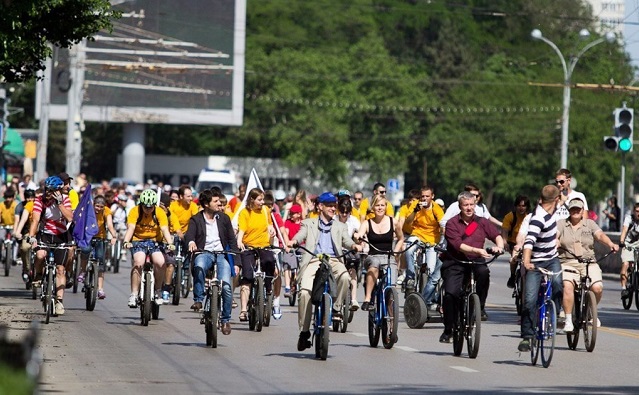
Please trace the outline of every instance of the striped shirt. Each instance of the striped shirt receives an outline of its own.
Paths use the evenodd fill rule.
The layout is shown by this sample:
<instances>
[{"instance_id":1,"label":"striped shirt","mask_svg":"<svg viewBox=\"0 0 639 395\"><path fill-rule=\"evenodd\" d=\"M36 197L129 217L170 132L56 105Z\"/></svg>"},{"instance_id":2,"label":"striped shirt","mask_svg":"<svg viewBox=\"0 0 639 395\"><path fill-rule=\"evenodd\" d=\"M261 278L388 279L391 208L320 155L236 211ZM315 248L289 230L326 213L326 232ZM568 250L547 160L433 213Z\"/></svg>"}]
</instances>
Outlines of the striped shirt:
<instances>
[{"instance_id":1,"label":"striped shirt","mask_svg":"<svg viewBox=\"0 0 639 395\"><path fill-rule=\"evenodd\" d=\"M42 214L43 208L43 197L39 197L34 202L33 213L41 213L41 219L44 214L44 220L40 219L44 224L44 229L41 230L46 234L60 235L66 232L68 222L64 217L56 202L52 199L44 204L45 212L46 213ZM67 195L63 195L63 201L61 204L71 210L71 203L69 198Z\"/></svg>"},{"instance_id":2,"label":"striped shirt","mask_svg":"<svg viewBox=\"0 0 639 395\"><path fill-rule=\"evenodd\" d=\"M531 262L540 262L552 259L558 256L557 247L557 231L556 216L550 214L539 205L533 213L529 223L528 230L524 245L524 249L531 249L532 253Z\"/></svg>"}]
</instances>

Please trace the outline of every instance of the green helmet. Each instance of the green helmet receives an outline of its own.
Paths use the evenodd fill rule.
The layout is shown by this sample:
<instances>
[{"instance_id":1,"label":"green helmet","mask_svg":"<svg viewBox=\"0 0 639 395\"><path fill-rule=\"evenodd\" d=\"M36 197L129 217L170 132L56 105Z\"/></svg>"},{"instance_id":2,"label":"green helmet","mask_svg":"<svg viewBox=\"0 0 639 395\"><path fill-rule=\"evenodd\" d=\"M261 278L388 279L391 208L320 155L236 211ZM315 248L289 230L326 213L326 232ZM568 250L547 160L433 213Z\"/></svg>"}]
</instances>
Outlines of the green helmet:
<instances>
[{"instance_id":1,"label":"green helmet","mask_svg":"<svg viewBox=\"0 0 639 395\"><path fill-rule=\"evenodd\" d=\"M156 192L154 190L150 189L145 189L140 195L139 200L139 204L141 204L149 207L152 206L157 205L158 200L158 196Z\"/></svg>"}]
</instances>

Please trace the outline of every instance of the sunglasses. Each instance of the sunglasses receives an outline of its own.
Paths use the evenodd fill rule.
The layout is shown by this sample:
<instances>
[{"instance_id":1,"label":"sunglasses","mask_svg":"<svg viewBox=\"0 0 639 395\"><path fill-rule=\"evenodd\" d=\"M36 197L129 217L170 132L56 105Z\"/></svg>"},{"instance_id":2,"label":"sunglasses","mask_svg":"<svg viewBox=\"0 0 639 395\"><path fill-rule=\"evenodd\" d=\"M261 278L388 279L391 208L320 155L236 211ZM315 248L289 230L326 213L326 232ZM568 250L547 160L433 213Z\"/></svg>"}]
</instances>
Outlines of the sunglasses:
<instances>
[{"instance_id":1,"label":"sunglasses","mask_svg":"<svg viewBox=\"0 0 639 395\"><path fill-rule=\"evenodd\" d=\"M479 197L479 194L477 193L470 193L475 197Z\"/></svg>"},{"instance_id":2,"label":"sunglasses","mask_svg":"<svg viewBox=\"0 0 639 395\"><path fill-rule=\"evenodd\" d=\"M377 192L380 194L386 194L387 191L385 190L381 190Z\"/></svg>"},{"instance_id":3,"label":"sunglasses","mask_svg":"<svg viewBox=\"0 0 639 395\"><path fill-rule=\"evenodd\" d=\"M565 180L555 180L555 183L558 184L562 185L567 181Z\"/></svg>"}]
</instances>

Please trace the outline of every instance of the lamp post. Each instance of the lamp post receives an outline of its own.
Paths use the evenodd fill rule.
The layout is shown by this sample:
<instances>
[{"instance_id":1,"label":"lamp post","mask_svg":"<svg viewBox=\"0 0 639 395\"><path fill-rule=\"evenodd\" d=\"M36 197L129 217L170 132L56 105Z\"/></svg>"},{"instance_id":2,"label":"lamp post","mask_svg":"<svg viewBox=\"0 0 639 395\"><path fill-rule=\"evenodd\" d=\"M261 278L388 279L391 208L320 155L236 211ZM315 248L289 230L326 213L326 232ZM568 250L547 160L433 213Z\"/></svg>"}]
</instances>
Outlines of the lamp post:
<instances>
[{"instance_id":1,"label":"lamp post","mask_svg":"<svg viewBox=\"0 0 639 395\"><path fill-rule=\"evenodd\" d=\"M571 92L571 80L572 74L577 63L581 56L587 51L593 47L605 41L612 43L616 38L613 32L606 33L605 37L601 37L596 40L591 42L585 46L576 55L571 55L568 65L558 46L545 37L539 29L534 29L531 33L532 39L540 40L552 47L559 57L561 61L564 73L563 107L562 124L561 155L561 168L567 168L568 144L569 119ZM587 29L582 29L579 33L580 38L586 39L591 35Z\"/></svg>"}]
</instances>

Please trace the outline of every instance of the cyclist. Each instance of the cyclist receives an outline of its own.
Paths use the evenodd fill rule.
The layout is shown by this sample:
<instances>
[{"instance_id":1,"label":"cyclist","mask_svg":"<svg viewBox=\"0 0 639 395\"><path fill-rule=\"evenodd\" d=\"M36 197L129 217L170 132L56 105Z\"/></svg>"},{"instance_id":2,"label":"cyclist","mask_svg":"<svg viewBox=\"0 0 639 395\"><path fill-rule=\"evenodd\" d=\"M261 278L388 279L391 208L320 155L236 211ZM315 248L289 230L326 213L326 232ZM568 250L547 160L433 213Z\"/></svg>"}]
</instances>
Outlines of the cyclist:
<instances>
[{"instance_id":1,"label":"cyclist","mask_svg":"<svg viewBox=\"0 0 639 395\"><path fill-rule=\"evenodd\" d=\"M190 252L201 250L213 251L232 250L236 251L238 247L233 228L229 217L222 212L223 208L220 203L220 199L223 194L218 191L204 190L198 195L199 203L203 210L191 217L185 239ZM194 303L190 308L196 311L201 310L204 297L205 274L215 263L217 276L222 286L222 313L220 318L222 334L227 335L231 333L231 328L230 324L232 299L231 280L233 270L232 266L223 255L215 255L207 253L203 253L196 256L194 260L194 278L193 297Z\"/></svg>"},{"instance_id":2,"label":"cyclist","mask_svg":"<svg viewBox=\"0 0 639 395\"><path fill-rule=\"evenodd\" d=\"M515 247L517 243L517 237L523 221L530 210L530 201L527 196L519 195L515 198L514 205L514 209L504 216L502 224L502 238L507 241L507 244L513 256L516 256ZM515 278L516 262L513 258L510 263L510 276L507 282L507 288L514 288L515 284Z\"/></svg>"},{"instance_id":3,"label":"cyclist","mask_svg":"<svg viewBox=\"0 0 639 395\"><path fill-rule=\"evenodd\" d=\"M359 209L360 215L360 220L362 223L367 219L372 218L374 215L372 208L370 206L370 198L366 198L361 201ZM385 195L387 192L386 188L384 184L378 182L374 186L372 191L373 193L373 198L379 194ZM392 204L388 204L386 208L386 215L393 217L394 215L394 209Z\"/></svg>"},{"instance_id":4,"label":"cyclist","mask_svg":"<svg viewBox=\"0 0 639 395\"><path fill-rule=\"evenodd\" d=\"M361 213L360 208L362 200L363 202L364 197L362 192L360 191L356 191L353 195L353 215L357 215L356 216L357 219L361 218Z\"/></svg>"},{"instance_id":5,"label":"cyclist","mask_svg":"<svg viewBox=\"0 0 639 395\"><path fill-rule=\"evenodd\" d=\"M586 268L584 263L579 263L575 257L595 259L594 242L598 241L606 245L613 251L618 251L619 246L613 243L610 239L593 220L583 217L584 202L578 198L568 201L570 217L564 220L557 220L557 233L560 251L559 257L563 270L563 309L565 313L565 332L570 332L574 330L571 313L574 305L574 293L575 285L579 283L581 276L586 274ZM602 272L597 263L588 265L588 273L592 281L590 289L595 295L598 304L603 293ZM597 327L601 325L599 318L597 318Z\"/></svg>"},{"instance_id":6,"label":"cyclist","mask_svg":"<svg viewBox=\"0 0 639 395\"><path fill-rule=\"evenodd\" d=\"M475 198L475 214L479 217L485 218L497 226L501 227L502 223L491 215L486 205L482 202L483 196L478 186L472 183L467 183L464 188L464 191L471 193ZM440 222L441 227L444 228L449 220L454 216L459 214L461 210L459 204L456 202L452 202L446 210L444 217Z\"/></svg>"},{"instance_id":7,"label":"cyclist","mask_svg":"<svg viewBox=\"0 0 639 395\"><path fill-rule=\"evenodd\" d=\"M113 224L112 215L111 211L106 205L106 200L104 196L100 195L95 197L93 204L98 228L98 233L91 239L96 241L93 247L90 245L85 248L80 248L81 252L81 272L78 276L78 282L84 282L87 263L92 249L95 249L95 257L99 263L98 274L98 288L97 295L99 299L105 299L106 296L103 288L104 280L104 273L106 269L106 264L104 258L107 239L107 230L111 235L110 244L115 245L117 234Z\"/></svg>"},{"instance_id":8,"label":"cyclist","mask_svg":"<svg viewBox=\"0 0 639 395\"><path fill-rule=\"evenodd\" d=\"M324 192L318 198L319 218L309 218L302 221L300 230L289 243L290 248L304 243L308 249L317 254L326 254L332 257L341 255L343 247L361 252L361 247L354 242L348 235L348 226L335 219L337 199L331 192ZM312 315L311 292L315 275L319 267L319 260L305 251L302 257L298 279L299 289L298 322L300 333L297 346L299 352L311 347L310 336L310 326ZM349 276L344 264L336 258L331 258L330 262L337 287L337 295L333 307L333 317L341 317L341 305L349 285Z\"/></svg>"},{"instance_id":9,"label":"cyclist","mask_svg":"<svg viewBox=\"0 0 639 395\"><path fill-rule=\"evenodd\" d=\"M291 205L289 212L289 217L284 224L285 229L284 233L286 233L289 240L295 236L301 227L302 207L296 203ZM298 267L298 262L295 253L291 251L283 254L283 274L285 285L285 292L284 296L287 298L291 298L291 270Z\"/></svg>"},{"instance_id":10,"label":"cyclist","mask_svg":"<svg viewBox=\"0 0 639 395\"><path fill-rule=\"evenodd\" d=\"M624 218L620 239L626 246L635 248L639 247L639 203L635 203L632 210L632 213L627 214ZM625 248L623 248L621 253L622 265L620 276L622 290L621 293L621 298L624 299L631 296L626 288L627 278L627 272L630 262L635 262L634 252Z\"/></svg>"},{"instance_id":11,"label":"cyclist","mask_svg":"<svg viewBox=\"0 0 639 395\"><path fill-rule=\"evenodd\" d=\"M240 255L241 256L242 276L240 280L240 296L241 310L239 318L241 322L248 321L247 310L247 305L251 287L254 277L255 254L251 251L244 251L247 248L263 248L269 246L271 238L275 236L275 230L269 208L264 205L264 192L258 188L254 188L249 191L246 206L239 212L237 242L239 249L243 251ZM260 250L259 255L262 269L266 275L264 283L267 293L272 293L272 281L275 270L275 255L270 251Z\"/></svg>"},{"instance_id":12,"label":"cyclist","mask_svg":"<svg viewBox=\"0 0 639 395\"><path fill-rule=\"evenodd\" d=\"M35 247L38 241L35 236L39 236L40 242L51 244L61 244L70 242L72 237L67 230L67 224L73 220L73 214L68 196L62 194L64 182L59 176L49 176L44 183L44 194L35 200L32 214L32 218L28 234L30 244ZM65 265L67 265L66 271L70 271L67 258L67 250L55 250L54 254L56 265L56 283L59 284L56 293L55 314L60 315L64 314L63 297L66 284ZM35 264L35 282L40 280L42 273L42 264L48 252L42 249L36 253Z\"/></svg>"},{"instance_id":13,"label":"cyclist","mask_svg":"<svg viewBox=\"0 0 639 395\"><path fill-rule=\"evenodd\" d=\"M62 189L62 193L68 196L70 200L71 204L71 210L75 210L79 202L79 195L77 191L71 187L71 181L73 178L69 176L67 172L58 173L58 177L63 180L64 184Z\"/></svg>"},{"instance_id":14,"label":"cyclist","mask_svg":"<svg viewBox=\"0 0 639 395\"><path fill-rule=\"evenodd\" d=\"M4 193L4 201L0 205L0 224L2 227L0 230L0 240L5 240L7 233L14 234L13 229L5 229L5 227L15 227L15 212L18 205L15 198L16 194L16 190L12 187L8 187ZM14 247L12 242L7 251L4 252L7 254L11 254L12 260L15 264Z\"/></svg>"},{"instance_id":15,"label":"cyclist","mask_svg":"<svg viewBox=\"0 0 639 395\"><path fill-rule=\"evenodd\" d=\"M18 205L15 212L14 233L16 239L20 241L20 255L23 266L22 274L24 282L28 282L32 278L30 272L32 270L30 256L30 252L31 246L28 241L28 238L23 236L28 235L34 202L36 197L36 190L28 189L23 192L25 200Z\"/></svg>"},{"instance_id":16,"label":"cyclist","mask_svg":"<svg viewBox=\"0 0 639 395\"><path fill-rule=\"evenodd\" d=\"M198 205L193 200L193 195L191 187L187 185L181 185L178 190L179 199L176 201L171 201L168 207L172 215L178 219L181 231L178 234L177 242L182 242L184 235L188 228L189 221L191 217L199 212ZM165 301L168 301L171 281L174 270L174 263L166 267L165 285L163 289L163 294L166 298ZM184 259L184 268L188 270L190 261L189 259ZM176 232L177 230L170 229L172 232Z\"/></svg>"},{"instance_id":17,"label":"cyclist","mask_svg":"<svg viewBox=\"0 0 639 395\"><path fill-rule=\"evenodd\" d=\"M113 204L111 205L110 209L112 213L112 216L114 227L117 233L117 238L122 241L127 229L127 218L126 207L128 199L127 194L120 193L117 197ZM124 261L126 260L126 254L122 253L120 259Z\"/></svg>"},{"instance_id":18,"label":"cyclist","mask_svg":"<svg viewBox=\"0 0 639 395\"><path fill-rule=\"evenodd\" d=\"M160 197L160 202L159 207L163 209L167 216L169 224L169 230L174 237L174 242L179 243L184 237L179 220L176 215L172 213L169 207L172 201L169 195L163 192ZM162 293L163 302L168 304L171 291L173 274L176 266L176 262L174 254L165 252L164 254L166 266L166 271Z\"/></svg>"},{"instance_id":19,"label":"cyclist","mask_svg":"<svg viewBox=\"0 0 639 395\"><path fill-rule=\"evenodd\" d=\"M137 297L140 287L142 271L145 262L147 249L151 250L151 258L157 273L163 273L164 256L161 250L156 244L164 239L168 245L168 250L174 250L173 239L168 227L168 219L164 210L156 206L159 198L156 192L151 189L146 189L140 194L138 206L130 211L127 219L128 227L124 239L124 247L132 250L133 260L133 266L131 272L131 294L128 301L128 307L137 308ZM155 281L156 294L162 288L162 281ZM161 295L156 295L156 302L162 302ZM161 274L158 278L164 278Z\"/></svg>"},{"instance_id":20,"label":"cyclist","mask_svg":"<svg viewBox=\"0 0 639 395\"><path fill-rule=\"evenodd\" d=\"M352 206L350 198L346 197L338 198L338 217L339 221L346 224L348 228L348 235L354 240L358 240L359 236L358 231L361 225L357 217L353 213ZM356 298L356 294L358 278L359 263L361 258L359 254L350 254L345 258L354 263L354 267L349 267L348 270L350 277L352 294L351 292L350 311L357 311L360 307Z\"/></svg>"},{"instance_id":21,"label":"cyclist","mask_svg":"<svg viewBox=\"0 0 639 395\"><path fill-rule=\"evenodd\" d=\"M523 264L526 270L524 301L521 318L521 335L522 339L517 349L522 352L530 351L530 339L534 336L535 330L533 323L535 322L536 306L541 279L541 273L534 269L538 267L544 268L553 272L559 272L561 268L557 250L557 224L556 209L561 198L559 189L553 185L546 185L541 192L540 203L533 212L528 225L528 230L523 248ZM563 291L561 276L552 276L553 299L559 307Z\"/></svg>"},{"instance_id":22,"label":"cyclist","mask_svg":"<svg viewBox=\"0 0 639 395\"><path fill-rule=\"evenodd\" d=\"M364 262L367 268L366 279L365 296L364 301L361 307L363 311L368 311L372 309L371 298L373 290L379 274L380 267L389 264L387 256L383 251L392 251L394 237L398 238L395 247L395 251L402 251L404 240L402 231L399 224L393 222L393 217L386 215L386 208L388 203L384 194L377 194L372 201L372 206L374 217L363 222L359 229L358 234L367 239L371 247Z\"/></svg>"},{"instance_id":23,"label":"cyclist","mask_svg":"<svg viewBox=\"0 0 639 395\"><path fill-rule=\"evenodd\" d=\"M443 303L445 329L440 337L439 341L443 343L450 343L452 339L452 331L456 317L462 290L469 267L461 264L452 259L453 257L459 260L473 260L480 261L491 256L484 248L485 240L489 239L495 243L494 253L502 252L504 247L504 241L496 228L486 219L476 214L475 207L477 197L467 190L458 195L458 202L460 213L449 220L445 230L445 237L447 244L447 251L442 257L443 264L441 269L441 273L444 280L445 293ZM486 320L485 304L489 287L490 273L487 265L474 265L472 269L476 278L477 292L480 299L482 320Z\"/></svg>"},{"instance_id":24,"label":"cyclist","mask_svg":"<svg viewBox=\"0 0 639 395\"><path fill-rule=\"evenodd\" d=\"M437 310L438 306L434 303L435 295L435 289L441 276L441 268L442 262L438 257L436 252L434 246L442 241L442 235L439 221L445 216L443 210L439 205L433 201L435 195L432 187L428 186L421 187L419 203L415 205L410 213L406 218L405 225L412 227L412 236L407 239L405 243L409 244L417 240L432 246L425 250L427 264L431 274L427 285L426 283L423 290L423 298L430 310ZM407 275L407 288L414 288L415 281L414 262L414 253L418 246L417 244L413 244L408 250L405 255L407 265L406 269Z\"/></svg>"},{"instance_id":25,"label":"cyclist","mask_svg":"<svg viewBox=\"0 0 639 395\"><path fill-rule=\"evenodd\" d=\"M584 203L584 208L583 212L584 218L588 218L588 205L584 194L580 192L574 191L571 187L571 182L572 178L571 173L568 169L561 168L556 172L555 183L560 191L560 199L557 205L557 211L556 213L557 219L565 219L570 216L567 203L574 198L580 198Z\"/></svg>"}]
</instances>

